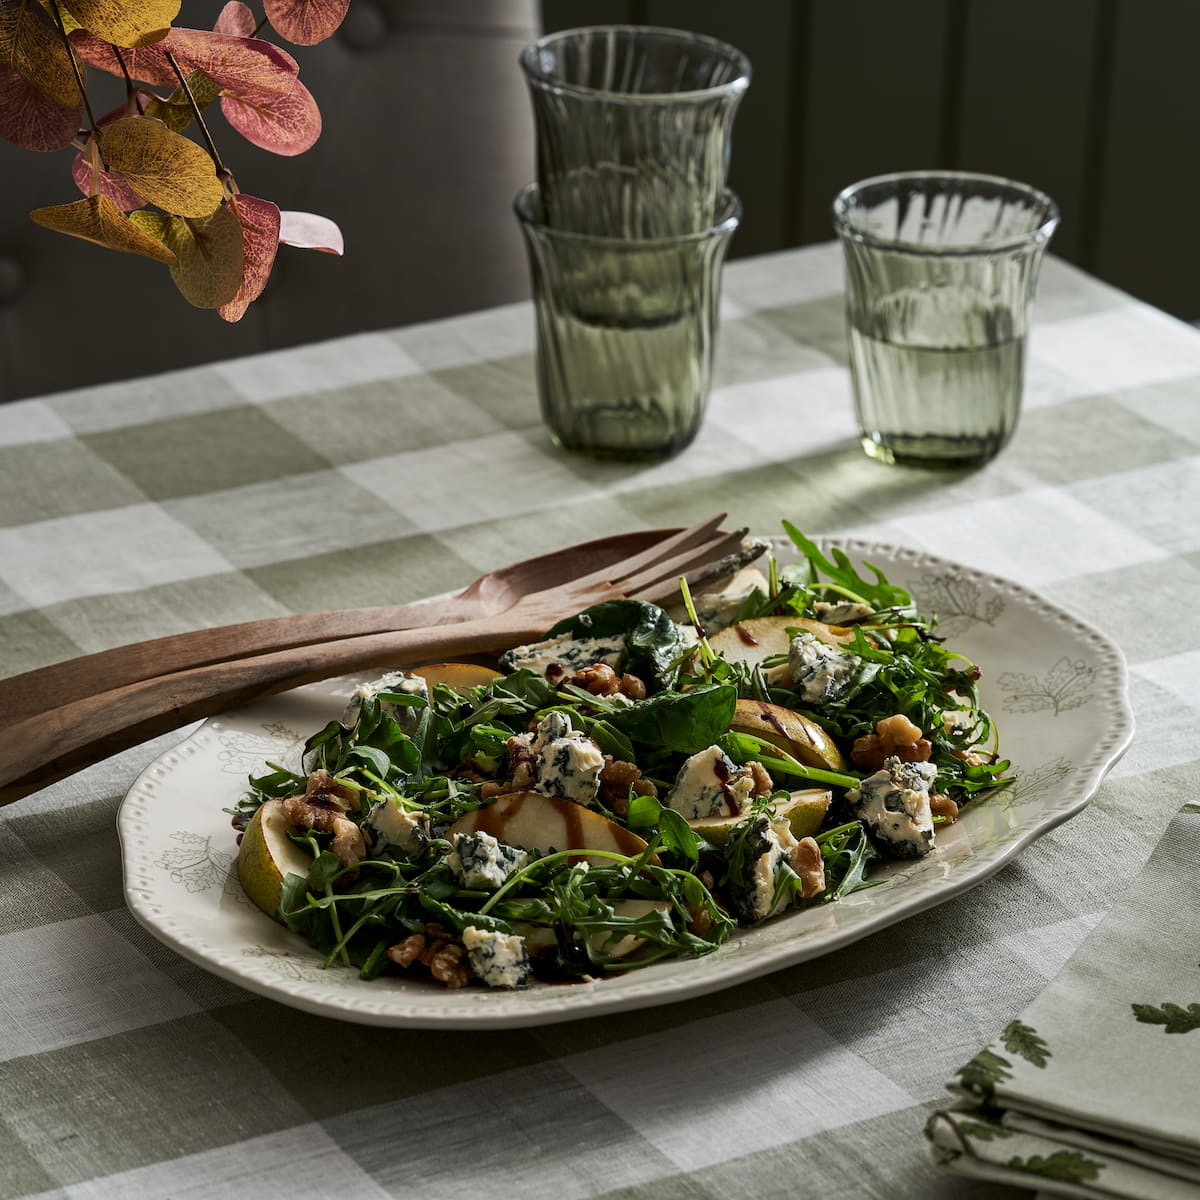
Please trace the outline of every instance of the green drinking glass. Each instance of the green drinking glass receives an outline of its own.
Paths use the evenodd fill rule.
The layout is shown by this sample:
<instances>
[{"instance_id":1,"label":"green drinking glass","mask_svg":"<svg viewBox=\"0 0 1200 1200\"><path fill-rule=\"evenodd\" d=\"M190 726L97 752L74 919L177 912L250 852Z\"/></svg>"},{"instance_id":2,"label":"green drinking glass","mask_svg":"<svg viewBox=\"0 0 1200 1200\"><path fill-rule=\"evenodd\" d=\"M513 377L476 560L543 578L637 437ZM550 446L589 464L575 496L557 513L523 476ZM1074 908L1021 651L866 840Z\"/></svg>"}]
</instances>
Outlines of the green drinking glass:
<instances>
[{"instance_id":1,"label":"green drinking glass","mask_svg":"<svg viewBox=\"0 0 1200 1200\"><path fill-rule=\"evenodd\" d=\"M635 239L599 236L551 227L544 222L538 184L529 184L517 194L514 208L528 248L537 328L537 378L542 415L557 445L602 459L649 461L670 457L691 443L700 426L708 399L718 318L721 272L729 243L741 219L741 204L733 192L722 192L713 226L689 235Z\"/></svg>"}]
</instances>

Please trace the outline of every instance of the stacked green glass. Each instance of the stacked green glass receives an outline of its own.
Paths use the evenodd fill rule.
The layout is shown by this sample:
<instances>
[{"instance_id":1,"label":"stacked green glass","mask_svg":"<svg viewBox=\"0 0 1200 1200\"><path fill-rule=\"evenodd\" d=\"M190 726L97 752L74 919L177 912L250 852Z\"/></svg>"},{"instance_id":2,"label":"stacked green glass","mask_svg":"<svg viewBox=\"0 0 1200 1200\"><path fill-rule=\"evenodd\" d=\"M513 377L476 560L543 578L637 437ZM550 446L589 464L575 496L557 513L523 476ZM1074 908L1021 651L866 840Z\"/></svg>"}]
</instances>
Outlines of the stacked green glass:
<instances>
[{"instance_id":1,"label":"stacked green glass","mask_svg":"<svg viewBox=\"0 0 1200 1200\"><path fill-rule=\"evenodd\" d=\"M726 186L733 119L750 80L750 66L742 52L717 40L682 31L633 26L601 26L558 32L527 46L520 59L531 92L538 138L538 180L519 191L514 207L528 248L537 325L537 374L542 415L555 442L567 449L623 461L656 460L678 453L696 437L707 404L718 319L721 271L728 245L741 219L741 204Z\"/></svg>"}]
</instances>

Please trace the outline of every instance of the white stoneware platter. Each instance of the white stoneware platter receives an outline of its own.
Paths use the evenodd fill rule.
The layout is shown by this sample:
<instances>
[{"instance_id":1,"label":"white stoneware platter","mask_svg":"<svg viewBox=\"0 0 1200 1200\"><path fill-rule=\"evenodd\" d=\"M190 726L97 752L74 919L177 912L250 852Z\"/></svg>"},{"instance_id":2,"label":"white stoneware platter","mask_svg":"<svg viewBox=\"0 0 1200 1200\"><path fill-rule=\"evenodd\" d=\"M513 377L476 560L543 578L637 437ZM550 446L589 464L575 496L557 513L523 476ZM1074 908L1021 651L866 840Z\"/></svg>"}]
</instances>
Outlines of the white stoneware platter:
<instances>
[{"instance_id":1,"label":"white stoneware platter","mask_svg":"<svg viewBox=\"0 0 1200 1200\"><path fill-rule=\"evenodd\" d=\"M324 966L316 951L247 901L236 878L236 833L226 812L267 758L298 769L303 739L340 714L358 679L325 680L213 719L149 766L134 783L119 812L126 900L136 920L177 953L248 990L310 1012L359 1023L407 1027L482 1029L539 1025L658 1005L702 995L824 954L956 897L995 873L1035 839L1081 810L1132 739L1133 721L1121 651L1098 631L1017 584L925 553L865 541L838 541L855 563L871 562L913 594L920 611L940 615L939 634L982 667L981 700L999 726L1002 752L1012 760L1016 784L967 807L959 821L938 831L936 851L923 860L876 866L871 876L883 882L838 902L791 913L742 931L706 958L667 961L596 982L501 991L474 986L451 992L429 981L387 975L365 983L354 970ZM795 561L790 544L774 538L780 562Z\"/></svg>"}]
</instances>

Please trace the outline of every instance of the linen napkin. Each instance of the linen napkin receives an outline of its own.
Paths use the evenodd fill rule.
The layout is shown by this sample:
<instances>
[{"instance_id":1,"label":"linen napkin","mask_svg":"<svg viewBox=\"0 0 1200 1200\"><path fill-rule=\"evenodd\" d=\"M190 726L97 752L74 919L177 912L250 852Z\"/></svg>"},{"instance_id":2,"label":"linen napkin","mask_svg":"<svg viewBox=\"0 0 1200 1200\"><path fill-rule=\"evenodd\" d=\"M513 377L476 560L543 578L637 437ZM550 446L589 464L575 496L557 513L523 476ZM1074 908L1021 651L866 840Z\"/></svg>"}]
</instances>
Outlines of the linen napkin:
<instances>
[{"instance_id":1,"label":"linen napkin","mask_svg":"<svg viewBox=\"0 0 1200 1200\"><path fill-rule=\"evenodd\" d=\"M1057 979L947 1086L962 1099L932 1117L926 1129L936 1163L948 1171L1056 1194L1083 1197L1143 1197L1147 1200L1200 1200L1200 804L1187 804L1175 816L1142 873L1104 919L1092 930Z\"/></svg>"}]
</instances>

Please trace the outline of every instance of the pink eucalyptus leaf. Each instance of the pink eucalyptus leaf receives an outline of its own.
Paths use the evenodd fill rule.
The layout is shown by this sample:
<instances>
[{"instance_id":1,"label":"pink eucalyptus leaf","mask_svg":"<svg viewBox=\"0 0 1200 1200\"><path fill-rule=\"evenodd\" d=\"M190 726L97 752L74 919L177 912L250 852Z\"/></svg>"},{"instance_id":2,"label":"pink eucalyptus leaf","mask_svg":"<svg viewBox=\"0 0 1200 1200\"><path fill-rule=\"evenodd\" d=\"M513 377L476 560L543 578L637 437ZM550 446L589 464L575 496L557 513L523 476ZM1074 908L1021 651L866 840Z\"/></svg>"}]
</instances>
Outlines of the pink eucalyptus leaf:
<instances>
[{"instance_id":1,"label":"pink eucalyptus leaf","mask_svg":"<svg viewBox=\"0 0 1200 1200\"><path fill-rule=\"evenodd\" d=\"M249 305L262 293L269 279L279 244L280 211L274 203L240 193L234 198L233 207L243 229L243 281L235 297L217 310L224 320L232 323L240 320Z\"/></svg>"},{"instance_id":2,"label":"pink eucalyptus leaf","mask_svg":"<svg viewBox=\"0 0 1200 1200\"><path fill-rule=\"evenodd\" d=\"M167 57L168 50L185 74L197 69L226 89L256 97L264 95L286 95L293 89L299 67L289 53L260 39L240 37L204 30L172 29L166 37L152 45L121 51L131 78L161 87L177 87L178 79ZM88 64L113 75L122 76L120 63L112 46L84 31L77 31L70 37L77 54Z\"/></svg>"},{"instance_id":3,"label":"pink eucalyptus leaf","mask_svg":"<svg viewBox=\"0 0 1200 1200\"><path fill-rule=\"evenodd\" d=\"M130 212L143 206L145 202L129 185L120 173L100 168L96 174L96 191L112 200L122 212ZM72 167L72 174L75 182L84 196L93 195L93 174L87 155L81 151L75 157Z\"/></svg>"},{"instance_id":4,"label":"pink eucalyptus leaf","mask_svg":"<svg viewBox=\"0 0 1200 1200\"><path fill-rule=\"evenodd\" d=\"M260 39L231 36L202 30L175 29L164 39L163 46L171 51L184 71L198 70L234 95L254 98L287 95L293 90L298 72L296 61L284 50Z\"/></svg>"},{"instance_id":5,"label":"pink eucalyptus leaf","mask_svg":"<svg viewBox=\"0 0 1200 1200\"><path fill-rule=\"evenodd\" d=\"M344 253L343 235L335 222L317 214L295 211L282 211L281 216L279 240L283 244L339 255Z\"/></svg>"},{"instance_id":6,"label":"pink eucalyptus leaf","mask_svg":"<svg viewBox=\"0 0 1200 1200\"><path fill-rule=\"evenodd\" d=\"M229 0L222 10L214 27L215 32L233 36L250 38L255 35L257 23L250 8L239 0Z\"/></svg>"},{"instance_id":7,"label":"pink eucalyptus leaf","mask_svg":"<svg viewBox=\"0 0 1200 1200\"><path fill-rule=\"evenodd\" d=\"M221 99L222 111L230 125L255 145L279 155L296 156L308 150L319 138L321 130L321 116L315 101L306 87L297 80L291 92L287 96L264 97L237 97L224 94Z\"/></svg>"},{"instance_id":8,"label":"pink eucalyptus leaf","mask_svg":"<svg viewBox=\"0 0 1200 1200\"><path fill-rule=\"evenodd\" d=\"M132 79L156 86L174 86L178 81L162 49L166 43L165 39L157 43L134 48L122 49L121 55ZM78 57L91 66L123 79L120 63L112 44L81 28L70 35L71 44Z\"/></svg>"},{"instance_id":9,"label":"pink eucalyptus leaf","mask_svg":"<svg viewBox=\"0 0 1200 1200\"><path fill-rule=\"evenodd\" d=\"M299 45L314 45L331 36L341 24L349 7L349 0L265 0L265 10L272 27L285 39Z\"/></svg>"},{"instance_id":10,"label":"pink eucalyptus leaf","mask_svg":"<svg viewBox=\"0 0 1200 1200\"><path fill-rule=\"evenodd\" d=\"M83 118L82 99L69 107L61 106L22 76L0 65L0 137L28 150L47 152L60 150L69 145L78 132Z\"/></svg>"}]
</instances>

